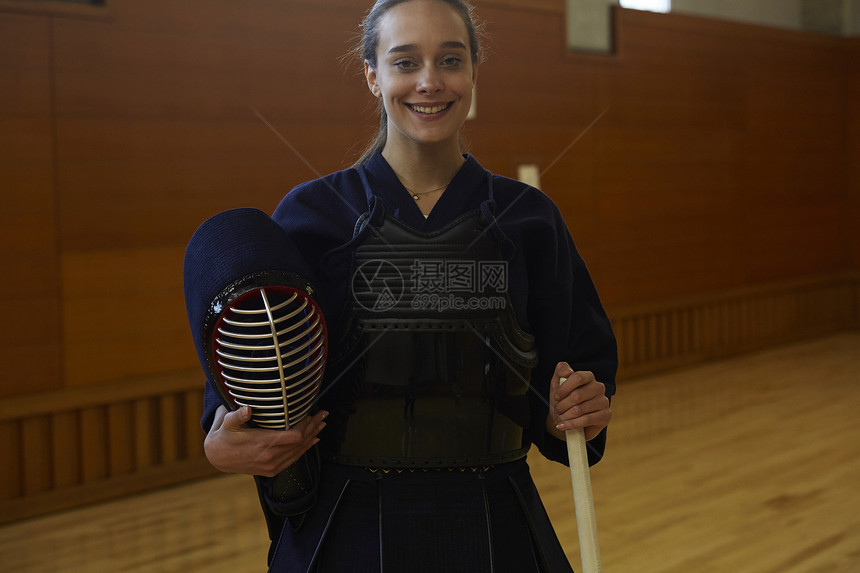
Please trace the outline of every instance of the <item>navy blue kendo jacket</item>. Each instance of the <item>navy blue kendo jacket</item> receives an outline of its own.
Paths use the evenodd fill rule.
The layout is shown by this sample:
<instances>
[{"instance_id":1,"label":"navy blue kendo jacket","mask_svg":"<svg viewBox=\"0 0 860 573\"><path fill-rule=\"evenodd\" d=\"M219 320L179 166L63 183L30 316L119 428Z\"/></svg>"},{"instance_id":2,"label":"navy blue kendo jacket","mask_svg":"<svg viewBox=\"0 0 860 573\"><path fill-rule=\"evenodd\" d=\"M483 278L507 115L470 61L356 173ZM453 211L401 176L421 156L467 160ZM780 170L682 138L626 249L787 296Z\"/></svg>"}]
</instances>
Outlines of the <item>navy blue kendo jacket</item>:
<instances>
[{"instance_id":1,"label":"navy blue kendo jacket","mask_svg":"<svg viewBox=\"0 0 860 573\"><path fill-rule=\"evenodd\" d=\"M521 182L492 174L496 222L506 241L506 255L510 257L509 291L520 327L536 337L540 364L532 372L532 419L537 421L530 430L530 439L548 459L567 464L566 444L546 433L543 423L548 412L548 385L556 364L565 360L576 370L589 370L605 385L608 397L614 395L617 364L617 348L612 330L588 271L556 206L544 193ZM347 169L298 186L283 198L272 218L285 228L320 279L331 328L337 329L337 318L347 304L349 263L348 253L330 254L348 243L353 236L356 220L368 210L368 199L356 169ZM477 210L488 197L488 172L470 155L426 219L381 154L377 153L365 165L373 193L384 203L386 213L423 232L438 230L469 211ZM202 426L208 431L220 400L208 382ZM606 439L605 431L589 442L589 463L594 464L602 457Z\"/></svg>"},{"instance_id":2,"label":"navy blue kendo jacket","mask_svg":"<svg viewBox=\"0 0 860 573\"><path fill-rule=\"evenodd\" d=\"M488 173L470 154L426 219L379 152L364 165L370 194L354 167L297 186L281 201L272 218L286 230L316 275L330 333L339 331L350 304L351 245L357 222L378 200L386 214L425 234L444 228L465 214L484 209L495 222L493 229L508 265L508 293L520 327L535 337L539 363L532 370L528 397L531 423L524 429L527 439L547 458L567 465L567 445L546 431L549 385L557 362L566 361L576 370L591 370L611 397L615 392L617 351L615 339L591 278L556 205L544 193L521 182ZM571 571L523 460L474 483L460 483L458 475L421 475L401 484L396 477L383 487L360 468L323 467L319 501L300 531L292 531L288 525L272 545L270 571L377 571L385 561L386 570L437 571L440 563L432 561L443 545L459 558L464 571ZM202 427L208 432L220 399L207 380ZM590 465L600 461L606 445L606 429L587 444ZM336 391L321 396L319 407L331 411L338 405L325 403L338 395ZM544 564L532 567L517 560L527 553ZM469 546L490 546L496 565L487 565L485 550ZM406 538L423 540L416 545L403 542ZM337 376L333 369L326 369L326 379ZM324 443L331 426L319 434ZM483 495L484 502L473 504L475 496ZM397 524L383 530L381 522ZM455 499L460 490L471 492ZM461 515L459 523L449 516ZM402 500L385 509L394 499Z\"/></svg>"}]
</instances>

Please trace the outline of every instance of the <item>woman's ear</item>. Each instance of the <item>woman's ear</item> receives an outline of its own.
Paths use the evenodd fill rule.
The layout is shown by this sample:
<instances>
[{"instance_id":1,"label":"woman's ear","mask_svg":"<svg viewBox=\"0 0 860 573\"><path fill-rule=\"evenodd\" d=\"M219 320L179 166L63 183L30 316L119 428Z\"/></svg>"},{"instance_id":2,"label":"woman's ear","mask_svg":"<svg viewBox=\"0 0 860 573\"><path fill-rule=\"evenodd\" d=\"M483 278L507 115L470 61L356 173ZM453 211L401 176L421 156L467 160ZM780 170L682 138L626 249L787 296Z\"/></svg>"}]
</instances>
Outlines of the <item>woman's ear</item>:
<instances>
[{"instance_id":1,"label":"woman's ear","mask_svg":"<svg viewBox=\"0 0 860 573\"><path fill-rule=\"evenodd\" d=\"M368 60L364 60L364 69L367 82L369 88L372 94L377 98L381 97L381 91L378 84L376 71Z\"/></svg>"}]
</instances>

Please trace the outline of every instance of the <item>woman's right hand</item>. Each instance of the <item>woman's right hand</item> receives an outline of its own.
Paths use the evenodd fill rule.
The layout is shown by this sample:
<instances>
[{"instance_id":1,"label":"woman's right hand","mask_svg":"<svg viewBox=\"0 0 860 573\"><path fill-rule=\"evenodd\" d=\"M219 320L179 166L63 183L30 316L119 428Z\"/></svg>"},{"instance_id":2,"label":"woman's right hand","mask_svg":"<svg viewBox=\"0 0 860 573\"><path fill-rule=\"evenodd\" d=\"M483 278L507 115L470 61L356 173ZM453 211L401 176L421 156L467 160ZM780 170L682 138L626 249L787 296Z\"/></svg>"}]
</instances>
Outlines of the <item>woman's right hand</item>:
<instances>
[{"instance_id":1,"label":"woman's right hand","mask_svg":"<svg viewBox=\"0 0 860 573\"><path fill-rule=\"evenodd\" d=\"M251 407L245 406L235 411L228 411L226 407L220 406L216 412L212 426L204 441L204 450L207 458L213 466L224 472L257 475L272 477L294 463L308 450L319 441L318 434L325 426L324 420L329 412L321 411L313 416L306 417L292 428L287 430L274 430L251 427L246 424L251 418Z\"/></svg>"}]
</instances>

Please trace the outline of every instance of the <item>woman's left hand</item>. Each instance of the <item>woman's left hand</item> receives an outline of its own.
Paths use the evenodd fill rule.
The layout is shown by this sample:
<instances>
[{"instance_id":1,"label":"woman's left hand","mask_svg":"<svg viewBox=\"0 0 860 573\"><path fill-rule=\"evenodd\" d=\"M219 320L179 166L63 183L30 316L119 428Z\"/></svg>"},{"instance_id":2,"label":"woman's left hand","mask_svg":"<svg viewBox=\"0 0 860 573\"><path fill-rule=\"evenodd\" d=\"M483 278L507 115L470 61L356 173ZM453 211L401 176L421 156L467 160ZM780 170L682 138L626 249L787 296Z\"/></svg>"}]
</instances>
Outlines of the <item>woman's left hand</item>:
<instances>
[{"instance_id":1,"label":"woman's left hand","mask_svg":"<svg viewBox=\"0 0 860 573\"><path fill-rule=\"evenodd\" d=\"M549 396L550 404L546 425L548 431L560 439L564 439L564 431L576 428L584 428L585 440L590 440L597 436L600 431L607 426L612 417L609 400L605 394L605 385L595 379L594 374L589 371L574 371L566 362L559 362L551 379ZM564 383L560 384L561 378L567 378Z\"/></svg>"}]
</instances>

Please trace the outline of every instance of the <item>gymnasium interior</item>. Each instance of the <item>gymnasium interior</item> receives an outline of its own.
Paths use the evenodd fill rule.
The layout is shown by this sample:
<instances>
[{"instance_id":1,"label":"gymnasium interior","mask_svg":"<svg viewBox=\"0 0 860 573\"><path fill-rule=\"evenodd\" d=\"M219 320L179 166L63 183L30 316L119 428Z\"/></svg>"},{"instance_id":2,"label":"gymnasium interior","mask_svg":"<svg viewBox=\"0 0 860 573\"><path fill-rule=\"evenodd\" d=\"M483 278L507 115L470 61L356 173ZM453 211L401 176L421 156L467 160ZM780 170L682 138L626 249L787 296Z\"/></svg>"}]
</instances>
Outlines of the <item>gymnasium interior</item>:
<instances>
[{"instance_id":1,"label":"gymnasium interior","mask_svg":"<svg viewBox=\"0 0 860 573\"><path fill-rule=\"evenodd\" d=\"M535 184L557 204L591 274L618 339L620 367L606 454L591 472L603 567L607 573L846 573L860 571L860 76L860 0L678 0L646 6L609 0L475 0L488 34L471 116L463 132L468 149L489 171ZM196 228L211 215L239 206L270 212L296 184L351 166L376 131L379 121L358 60L348 56L370 0L77 0L0 0L0 265L5 293L0 300L0 564L8 572L239 572L264 570L268 539L251 477L219 473L202 454L203 378L185 312L181 269L186 246ZM575 570L581 570L569 471L531 451L528 458L544 502Z\"/></svg>"}]
</instances>

